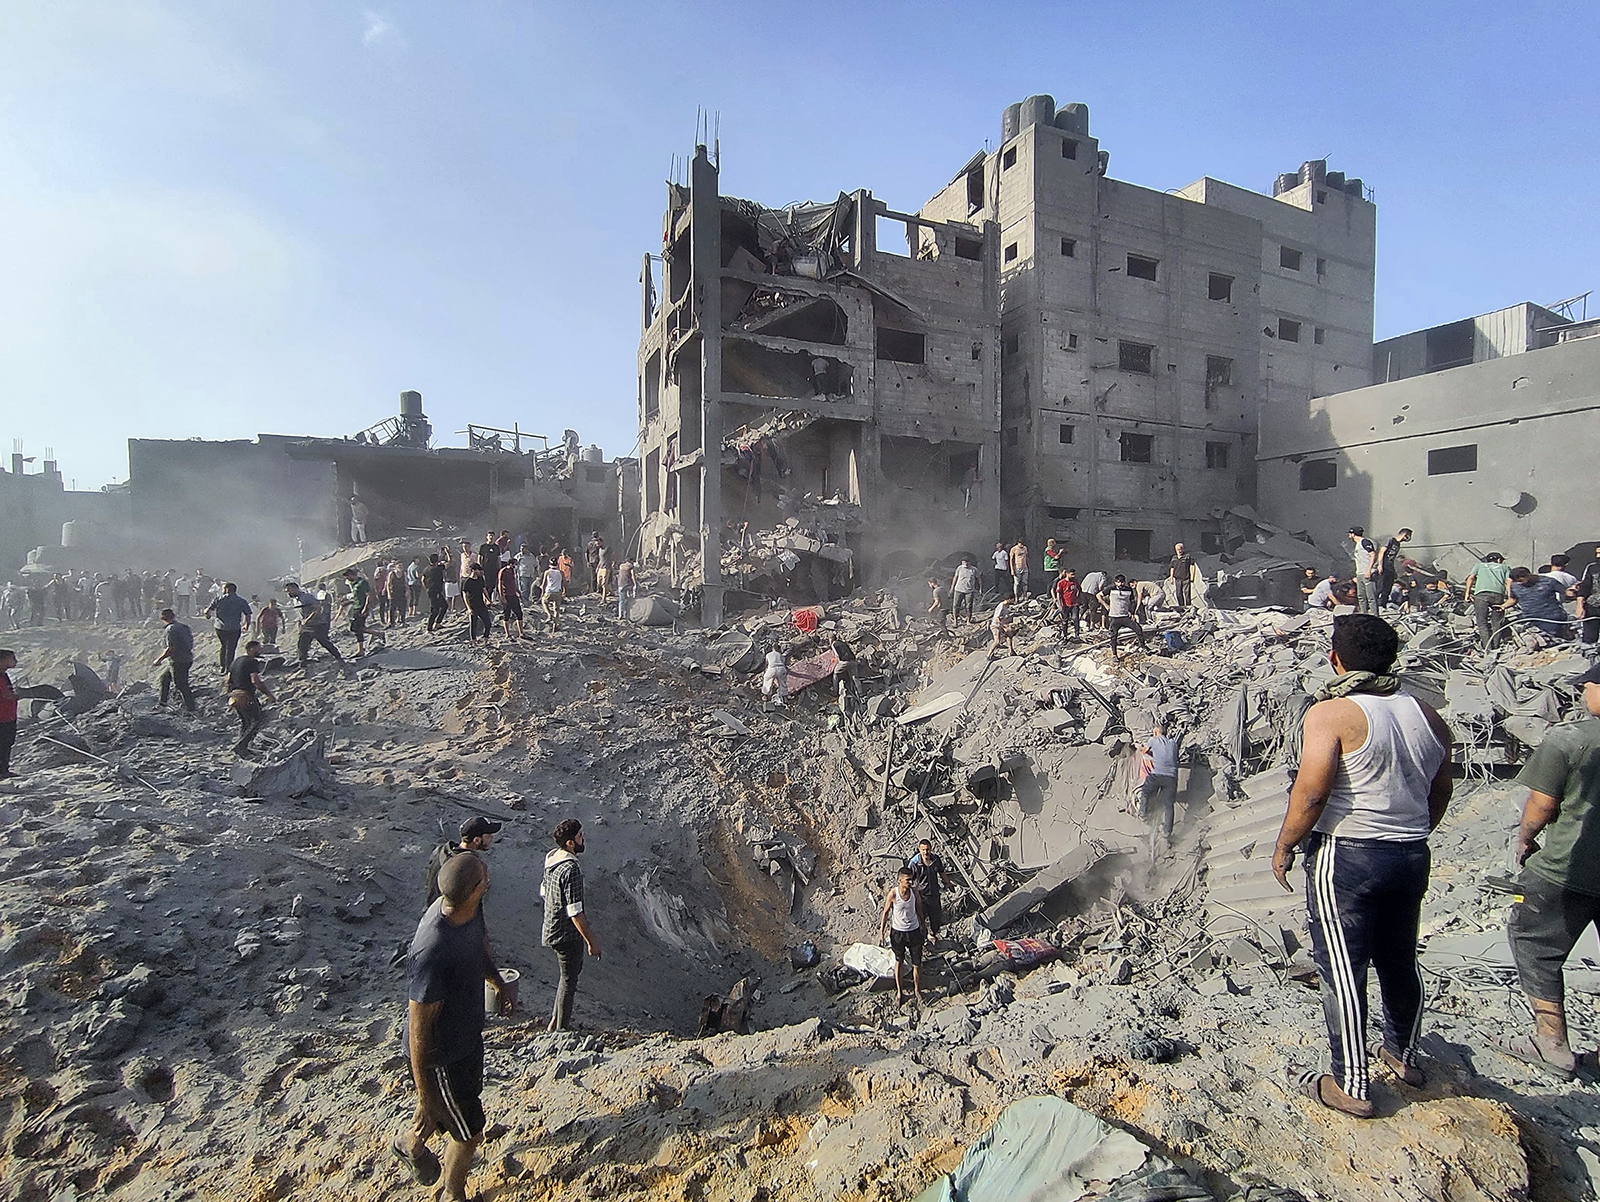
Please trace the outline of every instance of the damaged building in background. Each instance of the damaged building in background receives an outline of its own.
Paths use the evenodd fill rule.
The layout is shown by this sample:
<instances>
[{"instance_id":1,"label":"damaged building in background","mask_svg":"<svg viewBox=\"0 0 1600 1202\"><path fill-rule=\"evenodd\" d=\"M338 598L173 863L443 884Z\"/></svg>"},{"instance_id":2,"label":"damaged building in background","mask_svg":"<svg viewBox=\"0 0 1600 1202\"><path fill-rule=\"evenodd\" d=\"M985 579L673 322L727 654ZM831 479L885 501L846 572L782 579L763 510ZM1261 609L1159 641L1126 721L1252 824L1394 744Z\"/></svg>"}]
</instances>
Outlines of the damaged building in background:
<instances>
[{"instance_id":1,"label":"damaged building in background","mask_svg":"<svg viewBox=\"0 0 1600 1202\"><path fill-rule=\"evenodd\" d=\"M302 563L353 543L351 497L367 506L366 542L405 539L425 547L456 531L477 542L489 526L542 537L557 536L576 548L596 529L617 545L626 534L619 525L619 462L605 462L599 447L584 447L570 429L558 443L527 431L468 425L466 447L434 447L420 392L406 391L396 414L347 439L261 434L255 441L129 440L130 501L145 563L194 566L249 582L298 571Z\"/></svg>"},{"instance_id":2,"label":"damaged building in background","mask_svg":"<svg viewBox=\"0 0 1600 1202\"><path fill-rule=\"evenodd\" d=\"M1172 193L1118 181L1107 175L1108 153L1090 133L1088 106L1035 96L1005 109L998 148L977 154L920 212L933 220L999 223L1001 251L1002 509L1008 538L1021 534L1035 547L1054 536L1074 567L1163 559L1176 540L1210 553L1225 551L1222 512L1255 499L1257 432L1274 407L1368 384L1372 359L1375 211L1362 186L1316 160L1276 180L1270 197L1207 178Z\"/></svg>"},{"instance_id":3,"label":"damaged building in background","mask_svg":"<svg viewBox=\"0 0 1600 1202\"><path fill-rule=\"evenodd\" d=\"M701 145L690 164L688 185L669 184L657 292L656 257L646 255L643 273L643 332L638 355L642 552L687 567L687 579L703 578L702 610L707 623L719 623L724 587L810 599L840 591L859 576L918 570L958 549L981 551L999 524L998 227L984 219L939 219L896 212L862 189L832 202L774 209L719 194L719 166Z\"/></svg>"}]
</instances>

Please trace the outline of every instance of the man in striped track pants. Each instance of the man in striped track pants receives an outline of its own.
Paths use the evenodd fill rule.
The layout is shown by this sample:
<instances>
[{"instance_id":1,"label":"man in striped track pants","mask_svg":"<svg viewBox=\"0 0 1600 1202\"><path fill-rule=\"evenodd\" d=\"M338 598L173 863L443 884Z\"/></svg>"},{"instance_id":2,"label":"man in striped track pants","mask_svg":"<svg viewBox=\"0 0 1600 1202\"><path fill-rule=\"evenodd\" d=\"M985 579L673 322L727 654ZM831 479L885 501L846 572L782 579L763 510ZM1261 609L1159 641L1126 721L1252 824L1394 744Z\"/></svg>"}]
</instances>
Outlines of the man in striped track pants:
<instances>
[{"instance_id":1,"label":"man in striped track pants","mask_svg":"<svg viewBox=\"0 0 1600 1202\"><path fill-rule=\"evenodd\" d=\"M1420 912L1429 877L1428 837L1442 819L1451 796L1450 731L1432 707L1403 692L1391 669L1399 647L1396 631L1377 615L1353 614L1335 618L1330 661L1336 675L1305 714L1300 763L1273 857L1273 872L1286 890L1297 849L1305 849L1310 930L1331 1046L1331 1073L1291 1067L1291 1085L1319 1104L1355 1117L1371 1117L1366 993L1369 966L1378 975L1384 1015L1380 1060L1395 1077L1413 1087L1424 1082L1416 1057L1424 996L1416 955Z\"/></svg>"}]
</instances>

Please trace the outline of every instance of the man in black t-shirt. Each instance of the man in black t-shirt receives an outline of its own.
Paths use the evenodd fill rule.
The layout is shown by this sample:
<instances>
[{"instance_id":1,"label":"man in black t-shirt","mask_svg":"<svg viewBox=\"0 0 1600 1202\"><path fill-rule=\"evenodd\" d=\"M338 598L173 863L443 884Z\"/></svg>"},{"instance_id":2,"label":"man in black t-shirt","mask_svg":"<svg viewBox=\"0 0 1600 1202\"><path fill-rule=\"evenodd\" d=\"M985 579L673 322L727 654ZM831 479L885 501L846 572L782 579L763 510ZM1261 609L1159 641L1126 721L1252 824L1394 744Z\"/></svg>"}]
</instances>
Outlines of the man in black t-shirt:
<instances>
[{"instance_id":1,"label":"man in black t-shirt","mask_svg":"<svg viewBox=\"0 0 1600 1202\"><path fill-rule=\"evenodd\" d=\"M441 1161L427 1148L427 1141L442 1131L450 1136L443 1163L443 1198L465 1198L467 1177L486 1123L481 1101L483 1066L484 982L500 983L487 951L479 908L490 884L488 867L474 854L451 857L438 875L442 896L421 918L409 951L406 1050L419 1100L410 1130L396 1137L390 1148L419 1184L431 1186L441 1178ZM500 1013L510 1013L510 998L501 991Z\"/></svg>"},{"instance_id":2,"label":"man in black t-shirt","mask_svg":"<svg viewBox=\"0 0 1600 1202\"><path fill-rule=\"evenodd\" d=\"M272 701L276 700L261 678L263 664L259 657L262 644L256 640L250 640L246 645L244 655L235 659L230 666L228 683L229 705L239 717L241 734L233 749L237 756L248 756L251 742L265 724L265 714L260 702L261 695Z\"/></svg>"},{"instance_id":3,"label":"man in black t-shirt","mask_svg":"<svg viewBox=\"0 0 1600 1202\"><path fill-rule=\"evenodd\" d=\"M483 570L486 598L495 594L500 564L500 553L494 532L490 530L486 536L486 541L479 547L479 562Z\"/></svg>"},{"instance_id":4,"label":"man in black t-shirt","mask_svg":"<svg viewBox=\"0 0 1600 1202\"><path fill-rule=\"evenodd\" d=\"M482 566L475 564L461 584L462 594L469 612L469 642L476 644L478 631L481 626L485 643L489 642L491 637L492 621L486 602L488 587Z\"/></svg>"},{"instance_id":5,"label":"man in black t-shirt","mask_svg":"<svg viewBox=\"0 0 1600 1202\"><path fill-rule=\"evenodd\" d=\"M1593 649L1600 640L1600 544L1595 547L1596 559L1586 565L1576 584L1570 587L1566 593L1567 598L1579 600L1578 614L1581 624L1580 640L1585 650Z\"/></svg>"},{"instance_id":6,"label":"man in black t-shirt","mask_svg":"<svg viewBox=\"0 0 1600 1202\"><path fill-rule=\"evenodd\" d=\"M488 850L492 844L494 836L503 829L503 824L479 815L475 815L461 822L458 841L444 843L435 848L428 862L425 905L430 905L440 897L439 875L445 864L456 855L466 853L478 853Z\"/></svg>"},{"instance_id":7,"label":"man in black t-shirt","mask_svg":"<svg viewBox=\"0 0 1600 1202\"><path fill-rule=\"evenodd\" d=\"M447 612L448 604L445 587L447 571L438 554L430 554L428 567L422 572L422 582L428 598L429 608L427 623L427 630L432 633L441 625Z\"/></svg>"}]
</instances>

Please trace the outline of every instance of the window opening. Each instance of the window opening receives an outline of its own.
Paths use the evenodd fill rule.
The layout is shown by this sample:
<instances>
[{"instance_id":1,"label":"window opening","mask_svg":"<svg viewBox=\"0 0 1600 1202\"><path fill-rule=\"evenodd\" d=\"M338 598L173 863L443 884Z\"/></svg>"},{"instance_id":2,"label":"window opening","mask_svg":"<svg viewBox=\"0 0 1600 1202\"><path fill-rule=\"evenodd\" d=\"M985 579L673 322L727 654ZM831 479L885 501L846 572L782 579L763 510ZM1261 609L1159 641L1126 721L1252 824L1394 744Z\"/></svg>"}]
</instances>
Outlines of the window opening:
<instances>
[{"instance_id":1,"label":"window opening","mask_svg":"<svg viewBox=\"0 0 1600 1202\"><path fill-rule=\"evenodd\" d=\"M1060 243L1062 257L1075 257L1076 239L1068 238L1063 237Z\"/></svg>"},{"instance_id":2,"label":"window opening","mask_svg":"<svg viewBox=\"0 0 1600 1202\"><path fill-rule=\"evenodd\" d=\"M1060 444L1065 445L1072 444L1074 440L1075 429L1074 425L1064 423L1059 425L1058 438Z\"/></svg>"},{"instance_id":3,"label":"window opening","mask_svg":"<svg viewBox=\"0 0 1600 1202\"><path fill-rule=\"evenodd\" d=\"M1128 254L1126 264L1126 272L1129 277L1152 281L1157 280L1159 260L1134 254Z\"/></svg>"},{"instance_id":4,"label":"window opening","mask_svg":"<svg viewBox=\"0 0 1600 1202\"><path fill-rule=\"evenodd\" d=\"M957 257L970 260L981 260L982 254L982 242L958 237L955 240L955 253Z\"/></svg>"},{"instance_id":5,"label":"window opening","mask_svg":"<svg viewBox=\"0 0 1600 1202\"><path fill-rule=\"evenodd\" d=\"M1144 374L1152 374L1153 346L1146 344L1124 341L1118 341L1119 369L1123 371Z\"/></svg>"},{"instance_id":6,"label":"window opening","mask_svg":"<svg viewBox=\"0 0 1600 1202\"><path fill-rule=\"evenodd\" d=\"M1448 474L1464 473L1476 471L1478 466L1478 444L1467 445L1433 449L1428 452L1428 472L1430 476Z\"/></svg>"},{"instance_id":7,"label":"window opening","mask_svg":"<svg viewBox=\"0 0 1600 1202\"><path fill-rule=\"evenodd\" d=\"M1002 161L1002 170L1009 169L1015 165L1017 155L1015 146L1007 149L1004 153Z\"/></svg>"},{"instance_id":8,"label":"window opening","mask_svg":"<svg viewBox=\"0 0 1600 1202\"><path fill-rule=\"evenodd\" d=\"M1078 143L1070 139L1064 139L1062 143L1062 158L1069 159L1075 160L1077 157Z\"/></svg>"},{"instance_id":9,"label":"window opening","mask_svg":"<svg viewBox=\"0 0 1600 1202\"><path fill-rule=\"evenodd\" d=\"M880 360L913 364L922 364L925 360L925 338L923 334L880 327L876 329L876 358Z\"/></svg>"},{"instance_id":10,"label":"window opening","mask_svg":"<svg viewBox=\"0 0 1600 1202\"><path fill-rule=\"evenodd\" d=\"M1008 263L1014 261L1018 256L1018 243L1011 243L1004 248L1004 261Z\"/></svg>"},{"instance_id":11,"label":"window opening","mask_svg":"<svg viewBox=\"0 0 1600 1202\"><path fill-rule=\"evenodd\" d=\"M1315 345L1323 345L1325 340L1325 330L1321 327L1315 327L1313 333L1313 340Z\"/></svg>"},{"instance_id":12,"label":"window opening","mask_svg":"<svg viewBox=\"0 0 1600 1202\"><path fill-rule=\"evenodd\" d=\"M1077 520L1081 511L1079 507L1046 506L1047 515L1050 519L1058 521L1068 521Z\"/></svg>"},{"instance_id":13,"label":"window opening","mask_svg":"<svg viewBox=\"0 0 1600 1202\"><path fill-rule=\"evenodd\" d=\"M1152 462L1154 440L1152 435L1124 431L1120 437L1120 458L1121 462L1140 463L1148 463Z\"/></svg>"},{"instance_id":14,"label":"window opening","mask_svg":"<svg viewBox=\"0 0 1600 1202\"><path fill-rule=\"evenodd\" d=\"M1153 531L1134 529L1115 529L1114 534L1114 558L1118 560L1128 560L1148 562L1151 557L1151 546Z\"/></svg>"},{"instance_id":15,"label":"window opening","mask_svg":"<svg viewBox=\"0 0 1600 1202\"><path fill-rule=\"evenodd\" d=\"M1280 266L1286 269L1297 271L1301 270L1303 255L1302 251L1286 246L1280 246Z\"/></svg>"},{"instance_id":16,"label":"window opening","mask_svg":"<svg viewBox=\"0 0 1600 1202\"><path fill-rule=\"evenodd\" d=\"M1296 320L1280 317L1278 325L1278 336L1281 340L1291 342L1300 342L1302 322Z\"/></svg>"},{"instance_id":17,"label":"window opening","mask_svg":"<svg viewBox=\"0 0 1600 1202\"><path fill-rule=\"evenodd\" d=\"M1300 491L1322 491L1335 488L1338 480L1337 462L1330 460L1309 460L1301 463L1299 486Z\"/></svg>"},{"instance_id":18,"label":"window opening","mask_svg":"<svg viewBox=\"0 0 1600 1202\"><path fill-rule=\"evenodd\" d=\"M1234 281L1232 277L1217 273L1210 273L1208 287L1208 299L1215 301L1231 301L1231 290Z\"/></svg>"},{"instance_id":19,"label":"window opening","mask_svg":"<svg viewBox=\"0 0 1600 1202\"><path fill-rule=\"evenodd\" d=\"M1211 469L1225 469L1229 467L1230 444L1226 442L1208 441L1206 445L1206 468Z\"/></svg>"}]
</instances>

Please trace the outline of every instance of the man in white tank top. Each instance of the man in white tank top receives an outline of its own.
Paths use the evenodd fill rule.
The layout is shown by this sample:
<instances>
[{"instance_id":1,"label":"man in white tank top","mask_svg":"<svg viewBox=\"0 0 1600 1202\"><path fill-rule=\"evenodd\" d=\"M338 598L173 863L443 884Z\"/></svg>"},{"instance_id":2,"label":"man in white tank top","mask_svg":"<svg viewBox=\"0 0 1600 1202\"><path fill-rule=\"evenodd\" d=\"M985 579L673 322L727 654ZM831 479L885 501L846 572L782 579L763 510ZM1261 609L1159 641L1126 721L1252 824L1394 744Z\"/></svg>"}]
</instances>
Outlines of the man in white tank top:
<instances>
[{"instance_id":1,"label":"man in white tank top","mask_svg":"<svg viewBox=\"0 0 1600 1202\"><path fill-rule=\"evenodd\" d=\"M925 943L931 942L920 892L913 886L913 874L909 866L901 866L896 883L886 898L880 919L880 945L887 940L894 953L897 1007L903 1003L902 965L909 964L912 972L913 989L919 1009L924 1003L920 990L920 964Z\"/></svg>"},{"instance_id":2,"label":"man in white tank top","mask_svg":"<svg viewBox=\"0 0 1600 1202\"><path fill-rule=\"evenodd\" d=\"M1399 690L1399 680L1391 674L1399 637L1383 618L1365 613L1335 617L1330 661L1337 675L1305 714L1301 758L1273 858L1273 872L1285 889L1292 891L1287 875L1302 844L1306 852L1307 895L1313 955L1319 972L1332 1053L1332 1075L1311 1070L1292 1072L1294 1086L1318 1103L1356 1117L1371 1117L1375 1110L1369 1098L1366 985L1369 965L1378 975L1384 1010L1382 1061L1394 1075L1413 1086L1424 1083L1415 1061L1424 995L1416 954L1421 904L1429 877L1428 836L1441 820L1451 795L1450 732L1433 708Z\"/></svg>"}]
</instances>

